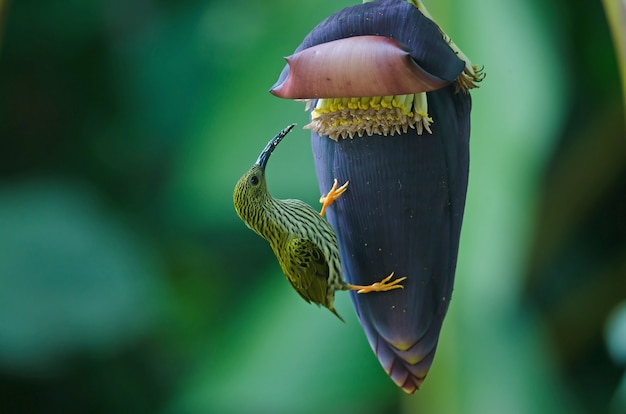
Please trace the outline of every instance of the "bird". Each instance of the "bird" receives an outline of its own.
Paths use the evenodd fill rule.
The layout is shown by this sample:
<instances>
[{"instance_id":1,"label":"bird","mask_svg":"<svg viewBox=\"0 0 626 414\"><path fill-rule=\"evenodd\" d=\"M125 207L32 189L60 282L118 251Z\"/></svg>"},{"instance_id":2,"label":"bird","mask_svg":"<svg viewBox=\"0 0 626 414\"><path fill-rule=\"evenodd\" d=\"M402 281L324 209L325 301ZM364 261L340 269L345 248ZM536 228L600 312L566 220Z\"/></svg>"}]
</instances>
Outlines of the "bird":
<instances>
[{"instance_id":1,"label":"bird","mask_svg":"<svg viewBox=\"0 0 626 414\"><path fill-rule=\"evenodd\" d=\"M296 124L290 124L270 140L253 165L238 181L235 187L233 197L234 205L238 215L246 225L269 243L285 276L297 292L306 302L325 307L341 320L345 322L334 307L335 292L354 290L360 293L380 292L405 288L401 283L406 277L397 278L393 281L394 271L383 279L370 285L355 285L347 283L343 278L337 237L333 229L323 216L323 212L340 196L347 190L347 183L337 189L337 179L329 192L319 200L324 204L320 214L308 204L298 199L275 199L268 191L265 174L265 170L270 156L276 147Z\"/></svg>"}]
</instances>

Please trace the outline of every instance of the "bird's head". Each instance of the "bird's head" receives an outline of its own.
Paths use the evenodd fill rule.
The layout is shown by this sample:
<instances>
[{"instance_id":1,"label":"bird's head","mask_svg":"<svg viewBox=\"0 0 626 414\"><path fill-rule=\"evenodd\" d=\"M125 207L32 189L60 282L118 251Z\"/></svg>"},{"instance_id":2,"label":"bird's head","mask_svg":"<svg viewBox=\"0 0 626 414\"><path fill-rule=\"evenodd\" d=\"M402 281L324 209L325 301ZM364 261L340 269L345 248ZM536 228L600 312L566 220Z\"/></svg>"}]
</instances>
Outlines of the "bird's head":
<instances>
[{"instance_id":1,"label":"bird's head","mask_svg":"<svg viewBox=\"0 0 626 414\"><path fill-rule=\"evenodd\" d=\"M264 168L257 164L254 164L239 180L235 188L234 195L234 202L237 209L239 212L241 206L245 205L258 204L262 202L263 198L267 196L267 188L265 178L265 173Z\"/></svg>"},{"instance_id":2,"label":"bird's head","mask_svg":"<svg viewBox=\"0 0 626 414\"><path fill-rule=\"evenodd\" d=\"M284 137L296 124L291 124L275 136L266 146L259 156L255 163L239 180L235 188L234 195L234 204L240 216L245 219L248 215L246 213L248 209L261 205L268 196L267 187L265 177L265 169L270 156L273 151Z\"/></svg>"}]
</instances>

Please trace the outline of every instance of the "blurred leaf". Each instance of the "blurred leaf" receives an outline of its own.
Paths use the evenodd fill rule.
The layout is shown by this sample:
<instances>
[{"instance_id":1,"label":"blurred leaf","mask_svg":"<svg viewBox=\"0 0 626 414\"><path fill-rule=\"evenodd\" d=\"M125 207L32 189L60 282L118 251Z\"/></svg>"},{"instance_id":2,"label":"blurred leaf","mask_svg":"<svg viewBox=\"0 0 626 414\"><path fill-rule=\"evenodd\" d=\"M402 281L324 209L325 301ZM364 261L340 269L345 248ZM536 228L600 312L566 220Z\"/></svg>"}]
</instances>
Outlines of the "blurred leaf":
<instances>
[{"instance_id":1,"label":"blurred leaf","mask_svg":"<svg viewBox=\"0 0 626 414\"><path fill-rule=\"evenodd\" d=\"M626 368L626 301L623 301L612 311L608 319L605 329L605 338L606 344L609 354L615 363L622 368L623 371L620 383L614 393L611 403L611 413L618 414L626 411L626 371L623 370Z\"/></svg>"},{"instance_id":2,"label":"blurred leaf","mask_svg":"<svg viewBox=\"0 0 626 414\"><path fill-rule=\"evenodd\" d=\"M58 181L41 181L5 186L0 189L0 314L0 364L20 371L37 371L55 367L62 363L63 358L77 352L104 350L135 340L151 326L158 311L157 297L162 288L159 272L154 260L140 244L138 240L100 205L92 189Z\"/></svg>"},{"instance_id":3,"label":"blurred leaf","mask_svg":"<svg viewBox=\"0 0 626 414\"><path fill-rule=\"evenodd\" d=\"M616 363L626 368L626 300L617 305L610 315L606 325L605 332L607 347L610 355Z\"/></svg>"},{"instance_id":4,"label":"blurred leaf","mask_svg":"<svg viewBox=\"0 0 626 414\"><path fill-rule=\"evenodd\" d=\"M622 85L622 91L625 102L626 100L626 3L622 0L603 0L605 11L612 34L614 44L617 57L619 62Z\"/></svg>"}]
</instances>

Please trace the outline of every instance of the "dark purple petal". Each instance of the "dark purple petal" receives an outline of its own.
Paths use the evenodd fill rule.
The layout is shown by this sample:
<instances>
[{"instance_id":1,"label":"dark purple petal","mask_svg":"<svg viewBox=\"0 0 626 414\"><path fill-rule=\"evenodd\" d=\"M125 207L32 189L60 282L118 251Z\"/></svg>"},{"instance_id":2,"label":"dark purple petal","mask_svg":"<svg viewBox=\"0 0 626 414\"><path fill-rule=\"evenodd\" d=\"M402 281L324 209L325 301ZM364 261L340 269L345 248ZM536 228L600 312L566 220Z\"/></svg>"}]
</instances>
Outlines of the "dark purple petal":
<instances>
[{"instance_id":1,"label":"dark purple petal","mask_svg":"<svg viewBox=\"0 0 626 414\"><path fill-rule=\"evenodd\" d=\"M406 276L404 288L382 293L359 294L351 292L353 303L372 347L392 379L407 392L412 393L419 387L431 365L443 320L451 299L467 187L469 160L469 141L471 97L467 94L454 94L454 85L428 93L430 115L436 121L431 125L432 135L418 135L412 130L405 134L385 137L375 136L335 141L312 133L312 145L320 191L327 192L335 177L341 182L350 181L348 191L327 210L327 218L337 233L345 278L350 284L366 285L378 281L393 271L396 277Z\"/></svg>"}]
</instances>

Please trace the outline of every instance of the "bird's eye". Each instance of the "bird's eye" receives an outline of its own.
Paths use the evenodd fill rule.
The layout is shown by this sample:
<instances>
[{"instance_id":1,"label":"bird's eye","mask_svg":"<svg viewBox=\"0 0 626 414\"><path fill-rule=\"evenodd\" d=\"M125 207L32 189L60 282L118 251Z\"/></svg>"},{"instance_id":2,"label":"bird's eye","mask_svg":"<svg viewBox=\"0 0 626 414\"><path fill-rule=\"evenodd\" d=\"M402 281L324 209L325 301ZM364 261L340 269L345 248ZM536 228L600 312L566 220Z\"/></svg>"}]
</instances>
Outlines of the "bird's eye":
<instances>
[{"instance_id":1,"label":"bird's eye","mask_svg":"<svg viewBox=\"0 0 626 414\"><path fill-rule=\"evenodd\" d=\"M259 180L257 176L255 175L254 175L250 177L250 183L255 186L259 183Z\"/></svg>"}]
</instances>

